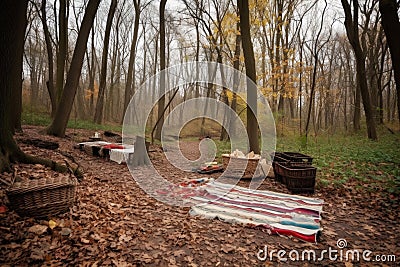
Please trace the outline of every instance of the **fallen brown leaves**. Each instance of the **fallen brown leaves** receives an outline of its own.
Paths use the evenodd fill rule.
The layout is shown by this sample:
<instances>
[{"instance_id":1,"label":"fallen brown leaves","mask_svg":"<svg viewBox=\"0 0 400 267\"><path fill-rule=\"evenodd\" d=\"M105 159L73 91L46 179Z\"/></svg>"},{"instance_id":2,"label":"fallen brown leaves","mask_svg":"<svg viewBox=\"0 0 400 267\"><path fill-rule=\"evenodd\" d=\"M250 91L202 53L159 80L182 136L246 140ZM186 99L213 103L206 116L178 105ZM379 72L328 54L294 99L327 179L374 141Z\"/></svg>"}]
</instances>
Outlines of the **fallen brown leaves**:
<instances>
[{"instance_id":1,"label":"fallen brown leaves","mask_svg":"<svg viewBox=\"0 0 400 267\"><path fill-rule=\"evenodd\" d=\"M269 266L270 262L262 262L257 259L257 252L266 245L271 249L327 249L328 245L336 249L336 239L345 238L350 247L359 247L372 250L379 246L379 252L399 254L398 216L393 220L373 209L368 209L348 200L348 196L342 196L337 192L316 192L316 197L324 198L327 203L324 209L322 225L324 229L321 242L317 245L300 242L286 237L270 236L265 231L231 224L192 217L188 213L188 208L172 207L159 202L146 195L136 184L125 165L119 165L101 158L92 157L72 148L76 140L51 138L51 140L59 142L61 150L69 152L81 166L85 174L83 181L77 187L77 200L70 212L43 220L28 218L21 218L12 211L0 212L0 265L5 266L33 266L37 265L58 266L72 265L89 266ZM186 179L204 177L197 174L189 174L175 169L166 162L162 155L156 153L150 156L161 173L173 182L180 182ZM41 166L30 166L16 165L21 176L38 177L45 175L56 175ZM63 156L55 151L51 151L25 146L24 150L63 162ZM286 188L268 178L261 187L287 193ZM25 134L45 138L38 133L38 127L25 128ZM182 145L192 156L197 154L192 143ZM4 190L0 190L1 207L4 203ZM291 265L303 266L302 262L292 262ZM84 135L85 131L80 131L78 135ZM67 133L73 137L73 130ZM242 181L241 186L249 183ZM369 198L360 201L369 202ZM344 263L332 263L340 266ZM86 132L88 137L92 133Z\"/></svg>"}]
</instances>

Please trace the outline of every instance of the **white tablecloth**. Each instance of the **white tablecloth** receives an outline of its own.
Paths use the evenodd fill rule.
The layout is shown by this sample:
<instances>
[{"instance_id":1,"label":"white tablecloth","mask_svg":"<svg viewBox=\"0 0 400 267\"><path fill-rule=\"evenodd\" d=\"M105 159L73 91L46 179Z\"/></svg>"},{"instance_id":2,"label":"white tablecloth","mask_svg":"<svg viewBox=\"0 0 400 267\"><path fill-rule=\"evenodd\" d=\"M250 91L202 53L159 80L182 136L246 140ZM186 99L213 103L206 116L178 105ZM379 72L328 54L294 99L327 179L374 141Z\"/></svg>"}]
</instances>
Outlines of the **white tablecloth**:
<instances>
[{"instance_id":1,"label":"white tablecloth","mask_svg":"<svg viewBox=\"0 0 400 267\"><path fill-rule=\"evenodd\" d=\"M126 159L130 156L128 155L133 154L134 150L134 146L126 146L126 148L124 149L111 149L110 152L110 160L111 160L120 164L123 162L126 162Z\"/></svg>"}]
</instances>

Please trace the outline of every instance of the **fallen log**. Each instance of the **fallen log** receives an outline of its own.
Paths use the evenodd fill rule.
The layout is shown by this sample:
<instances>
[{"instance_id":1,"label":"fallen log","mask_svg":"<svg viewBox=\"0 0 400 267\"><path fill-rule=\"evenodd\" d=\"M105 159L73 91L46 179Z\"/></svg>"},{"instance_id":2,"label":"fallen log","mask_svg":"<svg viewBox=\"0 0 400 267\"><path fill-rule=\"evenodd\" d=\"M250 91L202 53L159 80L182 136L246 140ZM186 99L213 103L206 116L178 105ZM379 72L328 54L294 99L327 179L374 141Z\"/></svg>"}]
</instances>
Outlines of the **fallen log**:
<instances>
[{"instance_id":1,"label":"fallen log","mask_svg":"<svg viewBox=\"0 0 400 267\"><path fill-rule=\"evenodd\" d=\"M59 144L57 142L41 140L39 139L22 139L21 142L25 144L34 146L40 148L51 150L55 150L59 148Z\"/></svg>"}]
</instances>

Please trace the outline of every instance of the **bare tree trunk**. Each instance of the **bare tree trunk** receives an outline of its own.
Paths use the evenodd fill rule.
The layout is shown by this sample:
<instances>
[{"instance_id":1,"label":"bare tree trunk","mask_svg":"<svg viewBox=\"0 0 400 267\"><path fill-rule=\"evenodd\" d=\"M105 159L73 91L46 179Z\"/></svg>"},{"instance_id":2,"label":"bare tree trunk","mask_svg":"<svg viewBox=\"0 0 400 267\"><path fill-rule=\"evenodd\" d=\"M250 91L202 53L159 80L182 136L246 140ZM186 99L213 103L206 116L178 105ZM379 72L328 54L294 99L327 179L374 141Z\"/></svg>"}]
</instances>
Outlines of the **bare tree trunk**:
<instances>
[{"instance_id":1,"label":"bare tree trunk","mask_svg":"<svg viewBox=\"0 0 400 267\"><path fill-rule=\"evenodd\" d=\"M48 80L46 83L47 89L48 91L51 104L51 116L54 117L57 106L57 101L56 90L54 84L54 68L53 63L54 65L53 59L54 61L53 50L53 45L52 47L50 32L47 24L46 1L47 0L43 0L40 8L41 12L41 20L43 28L46 46L48 65Z\"/></svg>"},{"instance_id":2,"label":"bare tree trunk","mask_svg":"<svg viewBox=\"0 0 400 267\"><path fill-rule=\"evenodd\" d=\"M382 16L382 25L385 33L391 56L392 60L392 65L394 72L394 78L396 86L397 96L397 103L398 119L400 124L400 34L399 36L400 23L398 13L398 3L396 3L396 0L379 0L379 9Z\"/></svg>"},{"instance_id":3,"label":"bare tree trunk","mask_svg":"<svg viewBox=\"0 0 400 267\"><path fill-rule=\"evenodd\" d=\"M278 116L279 115L283 115L283 103L282 103L284 100L282 94L284 93L279 90L279 85L281 77L281 72L280 68L281 66L280 47L280 43L282 34L283 6L283 1L281 0L275 0L275 4L277 8L277 14L275 29L276 32L275 37L275 61L276 71L275 86L275 90L277 97L279 94L279 99L276 99L275 102L278 100L278 103L277 110L273 110L278 112ZM279 120L279 116L277 117Z\"/></svg>"},{"instance_id":4,"label":"bare tree trunk","mask_svg":"<svg viewBox=\"0 0 400 267\"><path fill-rule=\"evenodd\" d=\"M33 108L37 106L38 94L39 86L38 75L38 71L41 69L37 66L37 62L36 58L38 57L37 45L38 39L36 35L36 40L34 45L31 38L30 37L28 41L29 45L29 60L30 62L28 63L29 67L30 75L30 104Z\"/></svg>"},{"instance_id":5,"label":"bare tree trunk","mask_svg":"<svg viewBox=\"0 0 400 267\"><path fill-rule=\"evenodd\" d=\"M366 116L366 120L368 132L368 138L373 140L377 140L377 136L375 124L368 87L365 66L365 57L360 44L358 26L358 0L353 0L353 10L354 14L352 16L350 5L347 0L341 0L345 13L345 22L346 32L351 45L352 45L355 55L356 61L357 75L357 79L359 83L361 95L363 100L364 111Z\"/></svg>"},{"instance_id":6,"label":"bare tree trunk","mask_svg":"<svg viewBox=\"0 0 400 267\"><path fill-rule=\"evenodd\" d=\"M200 36L199 23L197 19L195 19L196 37L196 50L195 61L197 62L199 61L200 49ZM198 98L200 93L199 84L197 81L198 81L199 71L198 63L195 64L197 64L196 69L196 75L195 94L195 98ZM195 101L196 109L198 106L198 101Z\"/></svg>"},{"instance_id":7,"label":"bare tree trunk","mask_svg":"<svg viewBox=\"0 0 400 267\"><path fill-rule=\"evenodd\" d=\"M10 163L18 159L23 153L18 147L12 136L14 129L14 122L13 111L16 104L16 99L19 95L17 92L22 90L22 72L24 44L24 36L27 23L26 13L28 0L15 2L13 1L0 1L0 30L2 34L0 36L0 69L1 73L0 78L0 173L6 170L10 170Z\"/></svg>"},{"instance_id":8,"label":"bare tree trunk","mask_svg":"<svg viewBox=\"0 0 400 267\"><path fill-rule=\"evenodd\" d=\"M151 164L150 163L150 160L146 151L145 138L143 137L137 136L135 142L135 150L132 156L132 159L130 163L129 161L129 166L134 167Z\"/></svg>"},{"instance_id":9,"label":"bare tree trunk","mask_svg":"<svg viewBox=\"0 0 400 267\"><path fill-rule=\"evenodd\" d=\"M216 67L213 69L212 70L210 65L209 64L208 71L208 76L212 78L211 79L209 83L207 83L207 88L206 101L203 112L204 116L202 118L201 126L201 130L200 132L202 136L205 136L207 134L205 130L205 117L208 112L208 106L210 97L211 99L211 95L213 88L214 84L213 83L214 80L217 72L217 67ZM210 58L211 56L210 62L212 59L212 54L210 50Z\"/></svg>"},{"instance_id":10,"label":"bare tree trunk","mask_svg":"<svg viewBox=\"0 0 400 267\"><path fill-rule=\"evenodd\" d=\"M121 53L122 52L118 51L117 61L116 80L115 84L117 89L116 92L116 99L115 112L114 114L116 121L121 121L122 116L123 118L123 114L121 111L123 107L121 107L121 84L122 64Z\"/></svg>"},{"instance_id":11,"label":"bare tree trunk","mask_svg":"<svg viewBox=\"0 0 400 267\"><path fill-rule=\"evenodd\" d=\"M166 62L165 39L165 8L167 0L161 0L160 3L160 32L160 72L161 72L159 85L160 97L161 97L158 103L158 122L156 130L155 139L161 140L161 133L163 126L164 120L165 92L165 74L163 71L166 66Z\"/></svg>"},{"instance_id":12,"label":"bare tree trunk","mask_svg":"<svg viewBox=\"0 0 400 267\"><path fill-rule=\"evenodd\" d=\"M387 45L383 45L383 44L381 41L382 52L377 81L378 97L379 105L378 118L378 122L379 124L383 124L384 122L384 118L383 109L384 111L383 102L383 93L384 87L382 83L383 83L384 64L385 62L386 54L388 46Z\"/></svg>"},{"instance_id":13,"label":"bare tree trunk","mask_svg":"<svg viewBox=\"0 0 400 267\"><path fill-rule=\"evenodd\" d=\"M281 93L278 108L278 110L281 114L283 119L282 121L284 124L285 110L285 97L287 91L286 86L288 83L287 78L288 80L288 68L289 60L288 56L289 50L289 33L291 20L292 19L288 18L285 22L281 27L285 27L285 37L281 32L280 37L280 45L281 43L283 62L282 73L281 86L280 84L281 89ZM290 105L291 116L292 120L294 117L294 113L292 108ZM287 9L289 9L287 12L292 13L291 9L292 5L289 4ZM282 10L280 10L280 14L282 17ZM282 7L280 8L283 8L283 4L282 2ZM290 98L289 100L289 104L292 104L290 103Z\"/></svg>"},{"instance_id":14,"label":"bare tree trunk","mask_svg":"<svg viewBox=\"0 0 400 267\"><path fill-rule=\"evenodd\" d=\"M250 31L250 26L249 5L248 0L237 0L237 5L239 9L240 19L240 25L242 40L242 44L245 61L246 70L246 74L250 79L254 83L247 83L247 132L249 140L250 151L254 151L254 153L260 154L260 146L258 136L257 108L257 101L256 74L255 61L252 41Z\"/></svg>"},{"instance_id":15,"label":"bare tree trunk","mask_svg":"<svg viewBox=\"0 0 400 267\"><path fill-rule=\"evenodd\" d=\"M101 0L89 0L85 12L78 35L74 52L71 62L63 92L62 97L57 109L56 114L52 122L47 131L49 134L57 136L64 137L67 125L72 108L80 76L86 49L86 45L89 35L100 1Z\"/></svg>"},{"instance_id":16,"label":"bare tree trunk","mask_svg":"<svg viewBox=\"0 0 400 267\"><path fill-rule=\"evenodd\" d=\"M90 92L89 109L91 114L92 114L94 107L95 82L96 68L96 62L95 57L96 59L95 40L95 31L96 30L92 29L91 33L91 55L90 60L87 52L87 60L89 75L89 88Z\"/></svg>"},{"instance_id":17,"label":"bare tree trunk","mask_svg":"<svg viewBox=\"0 0 400 267\"><path fill-rule=\"evenodd\" d=\"M117 77L116 73L118 73L120 68L119 63L117 67L117 60L119 53L119 28L120 22L122 15L122 10L118 15L115 25L115 37L113 41L113 52L111 62L111 63L110 86L106 105L108 109L107 116L106 116L108 120L115 120L113 116L114 115L115 116L117 112L116 113L115 108L116 104L120 101L115 101L115 94L116 84L119 78ZM122 7L124 5L125 1L122 3ZM119 91L119 89L117 86L117 90Z\"/></svg>"},{"instance_id":18,"label":"bare tree trunk","mask_svg":"<svg viewBox=\"0 0 400 267\"><path fill-rule=\"evenodd\" d=\"M133 35L130 52L130 56L128 68L128 72L126 80L125 94L124 101L124 107L123 112L125 113L126 110L130 100L134 93L133 87L134 88L135 86L135 76L134 69L135 71L136 51L136 45L138 37L139 22L140 16L140 0L134 0L135 15L134 26Z\"/></svg>"},{"instance_id":19,"label":"bare tree trunk","mask_svg":"<svg viewBox=\"0 0 400 267\"><path fill-rule=\"evenodd\" d=\"M387 88L386 101L387 117L387 121L388 123L391 122L392 118L391 115L391 85L392 71L390 71L390 72L387 84L388 90Z\"/></svg>"},{"instance_id":20,"label":"bare tree trunk","mask_svg":"<svg viewBox=\"0 0 400 267\"><path fill-rule=\"evenodd\" d=\"M239 74L240 60L241 40L241 36L238 32L236 35L235 46L235 50L233 64L235 71L233 79L233 89L231 105L233 112L236 112L237 108L237 91L239 87ZM236 118L235 117L233 122L231 117L229 117L229 122L230 132L232 136L235 136L236 132L236 126L235 128L236 122ZM240 23L238 22L236 28L239 33L240 29Z\"/></svg>"},{"instance_id":21,"label":"bare tree trunk","mask_svg":"<svg viewBox=\"0 0 400 267\"><path fill-rule=\"evenodd\" d=\"M307 119L306 123L305 132L306 139L307 139L309 130L310 118L313 107L315 89L316 83L316 79L317 65L319 61L318 56L320 48L319 49L317 48L320 35L321 35L325 12L327 7L327 3L326 0L325 1L325 6L322 14L322 18L319 30L315 41L314 48L312 52L313 53L314 63L312 76L311 87L310 97L310 101L308 109ZM314 124L314 130L315 128L315 122Z\"/></svg>"},{"instance_id":22,"label":"bare tree trunk","mask_svg":"<svg viewBox=\"0 0 400 267\"><path fill-rule=\"evenodd\" d=\"M302 97L303 91L302 93L303 81L303 51L304 41L302 42L300 42L300 64L299 83L299 131L301 136L303 132L302 131ZM300 33L299 35L299 41L300 39Z\"/></svg>"},{"instance_id":23,"label":"bare tree trunk","mask_svg":"<svg viewBox=\"0 0 400 267\"><path fill-rule=\"evenodd\" d=\"M347 110L347 102L348 92L348 88L347 86L343 87L345 88L344 91L345 89L344 96L344 108L343 106L344 114L343 112L344 118L344 124L345 130L347 133L348 127Z\"/></svg>"},{"instance_id":24,"label":"bare tree trunk","mask_svg":"<svg viewBox=\"0 0 400 267\"><path fill-rule=\"evenodd\" d=\"M57 65L56 82L57 98L57 102L60 102L63 91L65 67L67 55L68 41L68 29L67 6L67 0L60 0L59 7L59 31L58 29L59 37L59 43L57 53Z\"/></svg>"},{"instance_id":25,"label":"bare tree trunk","mask_svg":"<svg viewBox=\"0 0 400 267\"><path fill-rule=\"evenodd\" d=\"M152 103L154 103L156 97L156 79L158 56L158 47L159 41L158 43L159 38L159 34L156 34L155 40L154 45L155 43L155 50L153 70L153 79L151 79L151 83L152 83L150 88L151 92ZM150 116L149 123L151 125L153 125L154 114L152 112Z\"/></svg>"},{"instance_id":26,"label":"bare tree trunk","mask_svg":"<svg viewBox=\"0 0 400 267\"><path fill-rule=\"evenodd\" d=\"M360 83L358 82L358 78L356 78L355 95L354 102L355 100L354 107L354 112L353 121L354 131L356 132L360 130L361 128L360 124L361 116L361 96Z\"/></svg>"},{"instance_id":27,"label":"bare tree trunk","mask_svg":"<svg viewBox=\"0 0 400 267\"><path fill-rule=\"evenodd\" d=\"M226 83L225 75L224 70L222 63L223 63L223 59L221 51L218 47L217 51L218 55L217 56L217 61L220 65L219 70L220 68L220 72L222 84L225 85ZM223 86L222 91L222 96L221 94L222 102L225 103L229 108L229 101L227 93L227 87ZM220 141L224 141L228 139L228 134L226 130L222 124L221 128L220 137ZM222 35L220 35L219 38L219 46L221 47L223 46ZM228 120L226 112L224 112L223 121L224 121ZM226 109L223 110L226 111Z\"/></svg>"},{"instance_id":28,"label":"bare tree trunk","mask_svg":"<svg viewBox=\"0 0 400 267\"><path fill-rule=\"evenodd\" d=\"M106 24L106 28L105 32L103 49L102 60L100 79L99 91L97 101L94 119L94 123L101 124L102 122L103 116L104 102L105 92L107 80L106 81L107 75L107 68L108 56L109 42L112 24L113 19L117 5L117 0L112 0L109 11Z\"/></svg>"},{"instance_id":29,"label":"bare tree trunk","mask_svg":"<svg viewBox=\"0 0 400 267\"><path fill-rule=\"evenodd\" d=\"M66 166L63 166L51 160L34 157L23 153L18 146L12 136L13 127L11 114L15 111L13 102L15 95L19 96L16 91L22 91L22 76L23 64L24 36L27 23L26 13L28 4L27 0L16 1L4 0L0 2L0 36L0 56L2 60L0 62L0 70L2 74L0 77L0 173L11 170L10 164L16 162L31 164L41 164L50 167L54 170L64 172L68 170ZM80 172L75 170L74 173L81 174Z\"/></svg>"}]
</instances>

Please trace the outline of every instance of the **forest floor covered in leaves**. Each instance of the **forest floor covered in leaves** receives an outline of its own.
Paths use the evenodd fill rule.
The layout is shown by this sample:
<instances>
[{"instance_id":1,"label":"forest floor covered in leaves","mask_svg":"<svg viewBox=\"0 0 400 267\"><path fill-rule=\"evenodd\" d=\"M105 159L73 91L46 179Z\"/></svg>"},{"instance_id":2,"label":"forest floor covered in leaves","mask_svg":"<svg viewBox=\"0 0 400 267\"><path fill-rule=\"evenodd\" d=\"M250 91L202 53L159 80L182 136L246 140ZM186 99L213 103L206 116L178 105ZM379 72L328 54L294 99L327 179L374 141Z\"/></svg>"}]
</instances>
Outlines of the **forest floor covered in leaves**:
<instances>
[{"instance_id":1,"label":"forest floor covered in leaves","mask_svg":"<svg viewBox=\"0 0 400 267\"><path fill-rule=\"evenodd\" d=\"M257 253L267 245L269 251L282 249L288 252L294 249L299 251L313 249L319 251L330 248L337 249L337 239L346 239L348 250L369 250L373 252L370 256L380 254L397 256L397 263L400 259L399 202L377 192L357 190L350 184L339 187L318 186L314 195L304 195L325 199L322 218L323 229L320 242L316 244L306 243L289 237L269 235L266 230L230 224L216 220L203 219L189 215L189 208L175 207L164 204L150 197L139 187L131 176L127 167L105 159L88 155L77 149L73 149L75 144L93 135L92 131L71 129L66 132L68 137L64 139L46 136L40 132L45 128L34 126L24 126L24 133L16 136L17 140L33 138L58 142L61 148L55 150L41 149L19 142L22 149L28 153L49 158L63 163L66 157L59 152L66 152L72 155L84 173L83 179L77 186L76 202L71 212L45 219L22 218L8 209L0 212L0 266L63 266L67 265L88 266L262 266L288 265L276 259L263 261L257 259ZM207 176L193 173L186 173L170 165L159 148L152 146L150 157L160 173L171 181L179 182ZM48 175L61 175L39 165L16 164L13 169L21 176L29 178L42 177ZM326 260L322 262L290 262L291 266L317 265L326 266L355 266L376 265L378 263L334 261ZM187 141L182 143L181 148L184 154L193 159L199 156L198 141ZM271 178L266 178L260 189L289 193L285 187ZM0 206L7 205L3 184L0 191ZM10 179L10 175L1 174L3 180ZM379 263L383 266L391 266L393 263ZM249 182L241 181L239 185L246 186ZM323 175L319 171L316 177ZM212 174L216 178L220 174Z\"/></svg>"}]
</instances>

